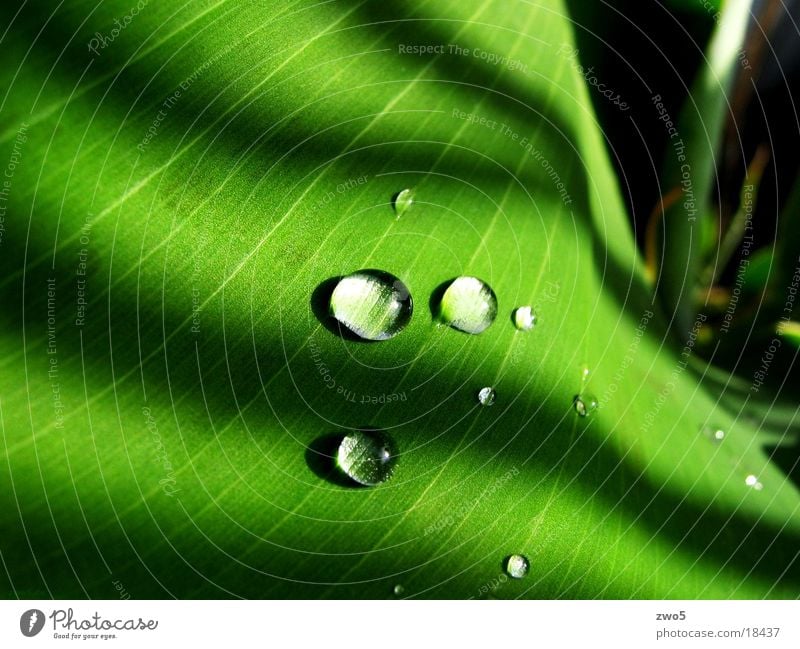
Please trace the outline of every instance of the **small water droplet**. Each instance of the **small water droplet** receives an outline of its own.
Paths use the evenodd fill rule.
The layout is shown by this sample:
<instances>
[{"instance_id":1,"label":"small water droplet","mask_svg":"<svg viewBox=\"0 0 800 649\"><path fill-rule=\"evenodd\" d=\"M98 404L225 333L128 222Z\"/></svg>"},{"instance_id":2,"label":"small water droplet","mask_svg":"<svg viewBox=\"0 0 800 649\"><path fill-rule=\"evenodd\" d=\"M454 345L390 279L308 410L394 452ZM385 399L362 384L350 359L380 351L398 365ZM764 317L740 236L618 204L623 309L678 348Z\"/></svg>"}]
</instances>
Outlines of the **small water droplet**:
<instances>
[{"instance_id":1,"label":"small water droplet","mask_svg":"<svg viewBox=\"0 0 800 649\"><path fill-rule=\"evenodd\" d=\"M726 434L724 430L713 427L703 426L702 431L703 435L713 443L718 444L724 440L726 436Z\"/></svg>"},{"instance_id":2,"label":"small water droplet","mask_svg":"<svg viewBox=\"0 0 800 649\"><path fill-rule=\"evenodd\" d=\"M483 387L478 393L478 400L481 406L490 406L494 404L496 397L496 392L494 388L490 387Z\"/></svg>"},{"instance_id":3,"label":"small water droplet","mask_svg":"<svg viewBox=\"0 0 800 649\"><path fill-rule=\"evenodd\" d=\"M370 270L361 270L340 279L333 291L330 300L330 314L351 331L363 339L376 341L389 339L397 335L410 321L413 310L413 301L407 288L398 278L384 271Z\"/></svg>"},{"instance_id":4,"label":"small water droplet","mask_svg":"<svg viewBox=\"0 0 800 649\"><path fill-rule=\"evenodd\" d=\"M367 486L373 486L383 483L391 477L396 459L396 455L391 440L384 431L376 430L356 430L347 434L342 440L338 448L337 459L338 466L352 479L356 482Z\"/></svg>"},{"instance_id":5,"label":"small water droplet","mask_svg":"<svg viewBox=\"0 0 800 649\"><path fill-rule=\"evenodd\" d=\"M531 306L521 306L514 310L514 323L516 328L521 331L529 331L535 326L537 319L536 315Z\"/></svg>"},{"instance_id":6,"label":"small water droplet","mask_svg":"<svg viewBox=\"0 0 800 649\"><path fill-rule=\"evenodd\" d=\"M405 188L393 197L393 206L398 219L401 216L413 205L415 193L413 189L409 188Z\"/></svg>"},{"instance_id":7,"label":"small water droplet","mask_svg":"<svg viewBox=\"0 0 800 649\"><path fill-rule=\"evenodd\" d=\"M439 316L443 322L456 329L472 334L479 334L491 325L496 318L498 307L495 293L488 284L475 277L461 276L452 281L443 293L439 307Z\"/></svg>"},{"instance_id":8,"label":"small water droplet","mask_svg":"<svg viewBox=\"0 0 800 649\"><path fill-rule=\"evenodd\" d=\"M506 559L505 569L507 574L514 579L521 579L528 575L530 565L528 560L524 555L515 554L510 556Z\"/></svg>"},{"instance_id":9,"label":"small water droplet","mask_svg":"<svg viewBox=\"0 0 800 649\"><path fill-rule=\"evenodd\" d=\"M591 395L585 395L577 395L574 399L574 408L578 415L582 417L586 417L596 410L599 404L596 398Z\"/></svg>"},{"instance_id":10,"label":"small water droplet","mask_svg":"<svg viewBox=\"0 0 800 649\"><path fill-rule=\"evenodd\" d=\"M582 380L585 382L588 378L590 374L590 370L588 367L584 367L582 371Z\"/></svg>"},{"instance_id":11,"label":"small water droplet","mask_svg":"<svg viewBox=\"0 0 800 649\"><path fill-rule=\"evenodd\" d=\"M393 589L394 595L399 596L403 595L405 590L403 586L400 584L396 584Z\"/></svg>"},{"instance_id":12,"label":"small water droplet","mask_svg":"<svg viewBox=\"0 0 800 649\"><path fill-rule=\"evenodd\" d=\"M759 491L763 489L763 485L754 474L751 474L746 477L745 482L747 486Z\"/></svg>"}]
</instances>

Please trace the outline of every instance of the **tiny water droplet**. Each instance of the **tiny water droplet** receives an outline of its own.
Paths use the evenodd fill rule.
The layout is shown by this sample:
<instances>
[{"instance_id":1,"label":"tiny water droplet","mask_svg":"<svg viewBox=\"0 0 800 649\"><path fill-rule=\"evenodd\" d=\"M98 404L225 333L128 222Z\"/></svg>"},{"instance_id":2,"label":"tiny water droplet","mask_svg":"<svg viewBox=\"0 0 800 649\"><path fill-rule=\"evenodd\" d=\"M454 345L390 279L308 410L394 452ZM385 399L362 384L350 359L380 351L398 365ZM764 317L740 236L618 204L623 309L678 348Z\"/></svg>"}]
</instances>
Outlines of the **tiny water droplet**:
<instances>
[{"instance_id":1,"label":"tiny water droplet","mask_svg":"<svg viewBox=\"0 0 800 649\"><path fill-rule=\"evenodd\" d=\"M398 278L384 271L370 270L361 270L340 279L333 291L330 300L330 314L351 331L363 339L376 341L389 339L397 335L410 321L413 310L413 301L407 288Z\"/></svg>"},{"instance_id":2,"label":"tiny water droplet","mask_svg":"<svg viewBox=\"0 0 800 649\"><path fill-rule=\"evenodd\" d=\"M393 206L398 219L401 216L413 205L415 193L413 189L407 188L401 191L393 197Z\"/></svg>"},{"instance_id":3,"label":"tiny water droplet","mask_svg":"<svg viewBox=\"0 0 800 649\"><path fill-rule=\"evenodd\" d=\"M763 489L763 484L758 480L757 476L751 474L746 477L745 482L747 486L759 491Z\"/></svg>"},{"instance_id":4,"label":"tiny water droplet","mask_svg":"<svg viewBox=\"0 0 800 649\"><path fill-rule=\"evenodd\" d=\"M522 555L515 554L507 557L505 568L507 574L514 579L521 579L528 575L530 565L528 559Z\"/></svg>"},{"instance_id":5,"label":"tiny water droplet","mask_svg":"<svg viewBox=\"0 0 800 649\"><path fill-rule=\"evenodd\" d=\"M585 381L587 380L590 374L590 370L588 367L584 367L582 371L582 380Z\"/></svg>"},{"instance_id":6,"label":"tiny water droplet","mask_svg":"<svg viewBox=\"0 0 800 649\"><path fill-rule=\"evenodd\" d=\"M356 430L347 434L340 443L337 455L338 466L352 479L356 482L367 486L373 486L383 483L391 477L396 459L396 455L391 440L384 431L376 430Z\"/></svg>"},{"instance_id":7,"label":"tiny water droplet","mask_svg":"<svg viewBox=\"0 0 800 649\"><path fill-rule=\"evenodd\" d=\"M596 410L599 404L596 398L591 395L577 395L574 399L574 408L578 415L582 417L586 417Z\"/></svg>"},{"instance_id":8,"label":"tiny water droplet","mask_svg":"<svg viewBox=\"0 0 800 649\"><path fill-rule=\"evenodd\" d=\"M495 293L488 284L475 277L461 276L452 281L443 293L439 307L439 316L443 322L454 328L470 334L479 334L491 325L496 318L498 307Z\"/></svg>"},{"instance_id":9,"label":"tiny water droplet","mask_svg":"<svg viewBox=\"0 0 800 649\"><path fill-rule=\"evenodd\" d=\"M396 596L400 596L403 595L405 589L404 588L401 584L398 584L394 586L393 591Z\"/></svg>"},{"instance_id":10,"label":"tiny water droplet","mask_svg":"<svg viewBox=\"0 0 800 649\"><path fill-rule=\"evenodd\" d=\"M483 387L478 393L478 400L481 406L490 406L494 404L496 397L496 392L494 388L490 387Z\"/></svg>"},{"instance_id":11,"label":"tiny water droplet","mask_svg":"<svg viewBox=\"0 0 800 649\"><path fill-rule=\"evenodd\" d=\"M514 312L514 323L516 328L521 331L529 331L535 326L537 319L536 315L531 306L520 306Z\"/></svg>"},{"instance_id":12,"label":"tiny water droplet","mask_svg":"<svg viewBox=\"0 0 800 649\"><path fill-rule=\"evenodd\" d=\"M725 439L726 434L724 430L713 427L703 426L702 431L703 435L711 441L712 443L717 444L721 442Z\"/></svg>"}]
</instances>

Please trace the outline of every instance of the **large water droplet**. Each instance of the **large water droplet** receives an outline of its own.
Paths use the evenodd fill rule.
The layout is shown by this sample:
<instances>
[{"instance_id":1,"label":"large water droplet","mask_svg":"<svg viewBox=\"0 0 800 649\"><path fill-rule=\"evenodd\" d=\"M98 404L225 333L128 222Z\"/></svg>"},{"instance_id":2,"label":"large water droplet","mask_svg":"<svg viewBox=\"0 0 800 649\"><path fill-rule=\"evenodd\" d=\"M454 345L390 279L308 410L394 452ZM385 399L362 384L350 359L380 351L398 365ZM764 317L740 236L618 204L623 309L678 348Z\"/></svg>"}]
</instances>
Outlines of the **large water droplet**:
<instances>
[{"instance_id":1,"label":"large water droplet","mask_svg":"<svg viewBox=\"0 0 800 649\"><path fill-rule=\"evenodd\" d=\"M389 339L397 335L409 323L413 310L413 301L407 288L398 278L386 272L374 270L361 270L339 280L331 295L330 302L330 314L355 334L364 339L376 341Z\"/></svg>"},{"instance_id":2,"label":"large water droplet","mask_svg":"<svg viewBox=\"0 0 800 649\"><path fill-rule=\"evenodd\" d=\"M490 387L483 387L478 393L478 400L481 406L490 406L494 404L496 397L496 392L494 388Z\"/></svg>"},{"instance_id":3,"label":"large water droplet","mask_svg":"<svg viewBox=\"0 0 800 649\"><path fill-rule=\"evenodd\" d=\"M505 568L507 574L514 579L519 579L524 578L528 574L530 566L528 559L524 555L515 554L510 556L506 559Z\"/></svg>"},{"instance_id":4,"label":"large water droplet","mask_svg":"<svg viewBox=\"0 0 800 649\"><path fill-rule=\"evenodd\" d=\"M597 408L599 404L597 400L594 396L586 394L582 394L574 397L574 408L578 415L582 417L586 417L592 414Z\"/></svg>"},{"instance_id":5,"label":"large water droplet","mask_svg":"<svg viewBox=\"0 0 800 649\"><path fill-rule=\"evenodd\" d=\"M401 596L404 594L405 590L402 584L398 584L394 586L393 591L395 596Z\"/></svg>"},{"instance_id":6,"label":"large water droplet","mask_svg":"<svg viewBox=\"0 0 800 649\"><path fill-rule=\"evenodd\" d=\"M536 315L531 306L522 306L515 309L513 318L515 326L518 330L525 331L529 331L535 326L537 319Z\"/></svg>"},{"instance_id":7,"label":"large water droplet","mask_svg":"<svg viewBox=\"0 0 800 649\"><path fill-rule=\"evenodd\" d=\"M490 286L478 278L465 276L459 277L452 281L443 293L439 307L439 316L443 322L459 330L472 334L479 334L489 327L496 318L498 308L496 296Z\"/></svg>"},{"instance_id":8,"label":"large water droplet","mask_svg":"<svg viewBox=\"0 0 800 649\"><path fill-rule=\"evenodd\" d=\"M393 197L393 206L398 219L413 205L415 195L414 190L410 188L406 188Z\"/></svg>"},{"instance_id":9,"label":"large water droplet","mask_svg":"<svg viewBox=\"0 0 800 649\"><path fill-rule=\"evenodd\" d=\"M376 430L357 430L349 433L343 438L339 446L337 456L337 462L340 468L352 479L361 485L374 486L383 483L391 477L396 460L396 456L391 439L384 431Z\"/></svg>"}]
</instances>

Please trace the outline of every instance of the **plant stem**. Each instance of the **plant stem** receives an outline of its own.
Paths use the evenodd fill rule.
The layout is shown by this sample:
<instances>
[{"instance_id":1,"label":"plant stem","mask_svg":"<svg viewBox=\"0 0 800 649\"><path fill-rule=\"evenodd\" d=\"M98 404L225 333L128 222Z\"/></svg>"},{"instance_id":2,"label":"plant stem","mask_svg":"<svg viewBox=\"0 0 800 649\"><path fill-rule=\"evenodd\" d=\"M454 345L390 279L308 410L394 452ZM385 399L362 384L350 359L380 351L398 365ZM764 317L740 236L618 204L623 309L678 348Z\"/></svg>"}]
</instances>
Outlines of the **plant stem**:
<instances>
[{"instance_id":1,"label":"plant stem","mask_svg":"<svg viewBox=\"0 0 800 649\"><path fill-rule=\"evenodd\" d=\"M706 61L693 85L691 93L679 117L677 138L681 147L680 155L675 141L669 151L664 173L664 185L666 192L680 186L684 198L665 209L661 259L663 264L659 271L658 291L666 312L674 314L672 326L682 338L691 330L696 309L695 292L701 280L702 258L701 241L702 219L710 217L710 199L717 165L716 161L726 117L730 110L728 99L734 76L734 70L751 14L752 0L728 0L723 6L720 19L710 42Z\"/></svg>"}]
</instances>

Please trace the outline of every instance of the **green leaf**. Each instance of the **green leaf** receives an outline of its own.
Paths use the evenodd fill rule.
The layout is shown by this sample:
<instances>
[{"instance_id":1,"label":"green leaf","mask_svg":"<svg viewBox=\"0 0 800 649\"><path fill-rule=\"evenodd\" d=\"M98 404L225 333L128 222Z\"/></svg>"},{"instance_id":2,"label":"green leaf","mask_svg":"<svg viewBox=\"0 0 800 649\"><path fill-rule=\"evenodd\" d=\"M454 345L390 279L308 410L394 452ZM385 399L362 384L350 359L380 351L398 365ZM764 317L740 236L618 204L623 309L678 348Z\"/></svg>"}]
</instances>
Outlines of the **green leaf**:
<instances>
[{"instance_id":1,"label":"green leaf","mask_svg":"<svg viewBox=\"0 0 800 649\"><path fill-rule=\"evenodd\" d=\"M43 0L4 10L3 150L18 153L4 214L0 393L3 592L6 596L117 597L121 587L133 597L392 597L397 583L407 597L480 597L492 588L507 556L520 553L531 562L527 578L502 582L494 597L796 597L799 492L759 447L755 426L726 406L683 352L664 342L667 324L655 310L588 91L561 46L573 46L572 25L562 3L328 3L149 3L126 23L131 6L121 0L102 3L75 2L54 12ZM326 318L330 280L367 267L398 276L414 297L415 314L406 328L392 340L367 344L341 335ZM378 487L356 488L335 471L330 459L344 431L380 427L399 451L392 479ZM488 330L474 337L437 323L429 303L445 283L462 274L483 278L497 294L500 315ZM535 307L538 324L528 333L515 330L510 314L523 304ZM590 417L578 418L572 405L578 393L595 396L601 405ZM397 219L391 199L407 186L415 189L414 206ZM486 385L497 390L495 405L481 408L475 395ZM719 445L704 433L709 427L728 433ZM764 490L744 486L753 473ZM126 24L112 40L115 18Z\"/></svg>"}]
</instances>

